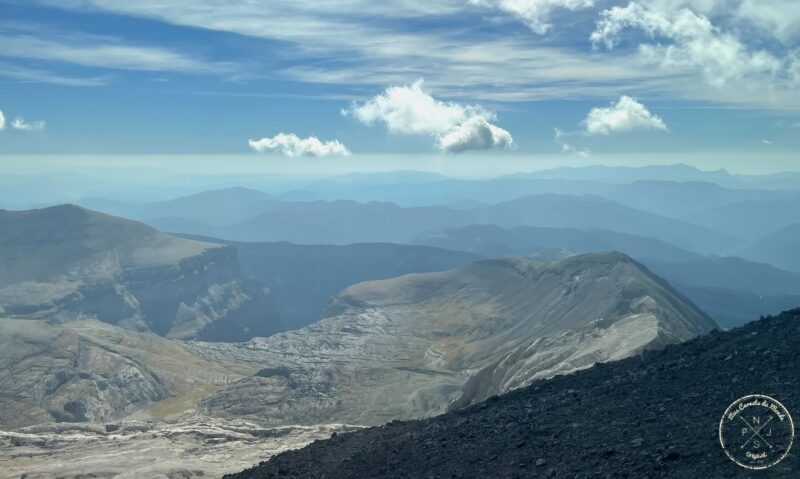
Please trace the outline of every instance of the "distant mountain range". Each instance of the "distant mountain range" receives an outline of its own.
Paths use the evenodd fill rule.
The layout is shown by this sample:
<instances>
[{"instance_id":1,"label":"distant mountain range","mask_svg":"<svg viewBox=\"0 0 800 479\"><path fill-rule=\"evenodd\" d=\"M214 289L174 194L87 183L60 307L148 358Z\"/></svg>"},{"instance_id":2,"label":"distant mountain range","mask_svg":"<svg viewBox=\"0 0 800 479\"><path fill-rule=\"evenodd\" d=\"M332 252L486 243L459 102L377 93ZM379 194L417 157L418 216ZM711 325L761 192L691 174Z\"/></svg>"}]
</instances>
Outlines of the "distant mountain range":
<instances>
[{"instance_id":1,"label":"distant mountain range","mask_svg":"<svg viewBox=\"0 0 800 479\"><path fill-rule=\"evenodd\" d=\"M712 170L702 170L686 164L674 164L672 165L654 165L638 167L605 166L601 165L581 167L563 167L529 173L523 173L507 176L519 178L588 180L612 183L628 183L633 181L648 180L690 182L694 181L715 183L724 187L739 188L788 189L797 190L800 185L800 172L787 172L759 175L733 174L724 169Z\"/></svg>"},{"instance_id":2,"label":"distant mountain range","mask_svg":"<svg viewBox=\"0 0 800 479\"><path fill-rule=\"evenodd\" d=\"M650 270L661 276L669 278L671 282L694 287L711 287L730 290L745 291L763 295L800 294L800 274L779 269L769 264L753 262L737 257L726 257L722 258L711 258L686 262L679 261L671 262L660 260L644 260Z\"/></svg>"},{"instance_id":3,"label":"distant mountain range","mask_svg":"<svg viewBox=\"0 0 800 479\"><path fill-rule=\"evenodd\" d=\"M305 189L282 193L278 195L283 201L333 201L339 199L347 199L362 202L376 201L391 202L404 206L456 205L464 201L476 201L493 204L531 195L551 194L596 195L642 210L681 219L698 211L746 201L763 201L796 200L800 198L800 192L797 188L777 190L768 189L723 187L709 181L667 181L663 179L638 180L620 183L586 179L541 179L512 177L478 180L445 179L421 183L353 184L332 179L319 181Z\"/></svg>"},{"instance_id":4,"label":"distant mountain range","mask_svg":"<svg viewBox=\"0 0 800 479\"><path fill-rule=\"evenodd\" d=\"M686 262L703 260L704 256L677 247L655 238L627 234L601 229L556 228L523 226L505 229L495 225L471 225L446 230L415 239L413 243L475 253L490 257L510 255L529 256L544 248L562 248L575 253L583 253L609 251L619 251L635 258L650 258L663 261Z\"/></svg>"},{"instance_id":5,"label":"distant mountain range","mask_svg":"<svg viewBox=\"0 0 800 479\"><path fill-rule=\"evenodd\" d=\"M209 236L239 241L285 241L304 244L347 244L357 242L384 242L403 243L439 230L476 224L495 224L502 227L529 226L587 229L598 228L629 234L653 237L687 250L702 254L758 257L758 253L744 254L760 237L800 222L800 174L737 175L721 170L710 172L683 165L635 168L595 167L558 169L486 179L455 179L424 172L381 172L286 180L287 190L274 187L279 179L261 179L271 193L240 187L212 190L167 201L133 203L99 198L85 199L83 206L145 222L163 231ZM770 262L781 269L797 269L773 257ZM236 177L250 186L259 180Z\"/></svg>"},{"instance_id":6,"label":"distant mountain range","mask_svg":"<svg viewBox=\"0 0 800 479\"><path fill-rule=\"evenodd\" d=\"M502 227L533 226L568 228L601 228L641 236L650 236L701 253L718 253L743 247L743 243L735 238L697 225L628 207L598 196L550 194L527 196L498 204L457 209L439 206L412 207L406 208L390 203L360 203L348 200L300 202L286 202L265 198L255 200L259 206L241 209L260 195L249 190L236 189L218 191L176 200L177 204L148 206L143 209L163 214L145 220L153 226L167 232L202 235L240 241L286 241L305 244L345 244L361 242L384 242L405 243L425 234L446 228L476 224L495 224ZM238 221L246 210L251 215L249 219ZM206 208L208 201L216 205L212 208Z\"/></svg>"},{"instance_id":7,"label":"distant mountain range","mask_svg":"<svg viewBox=\"0 0 800 479\"><path fill-rule=\"evenodd\" d=\"M765 235L800 222L800 198L791 199L750 201L743 201L699 211L686 217L690 221L699 224L703 224L715 230L741 238L755 240Z\"/></svg>"},{"instance_id":8,"label":"distant mountain range","mask_svg":"<svg viewBox=\"0 0 800 479\"><path fill-rule=\"evenodd\" d=\"M772 264L779 265L786 269L793 271L800 272L800 223L796 223L762 237L751 246L742 251L743 256L754 260L767 262Z\"/></svg>"},{"instance_id":9,"label":"distant mountain range","mask_svg":"<svg viewBox=\"0 0 800 479\"><path fill-rule=\"evenodd\" d=\"M560 184L562 188L571 182L583 182L594 185L631 183L639 181L714 183L728 189L783 190L800 190L800 174L793 172L759 175L732 174L724 170L704 171L685 165L678 164L666 166L624 167L595 166L575 168L560 168L463 182L439 174L415 171L394 171L336 175L306 174L191 174L163 176L157 170L141 168L123 169L124 181L113 177L100 180L102 173L90 175L59 171L27 175L4 175L0 180L0 207L21 209L68 202L115 214L128 215L102 208L94 201L144 204L204 191L241 186L265 191L286 200L351 199L363 202L374 201L389 201L408 206L441 204L468 199L492 202L506 201L522 195L549 193L603 194L599 191L564 189L537 190L530 185ZM486 189L489 194L500 195L491 201L471 195L481 190L466 185L496 181L500 188ZM526 190L510 189L513 182L529 185ZM504 196L503 188L509 188L512 196ZM436 182L441 193L437 195L433 187ZM452 191L447 184L454 180ZM462 193L471 192L465 198Z\"/></svg>"},{"instance_id":10,"label":"distant mountain range","mask_svg":"<svg viewBox=\"0 0 800 479\"><path fill-rule=\"evenodd\" d=\"M207 225L221 226L247 220L256 214L265 210L266 206L278 200L271 195L256 190L240 187L207 191L170 200L143 204L139 205L121 202L111 202L101 199L90 199L82 201L81 206L128 218L142 220L150 220L156 218L174 218Z\"/></svg>"}]
</instances>

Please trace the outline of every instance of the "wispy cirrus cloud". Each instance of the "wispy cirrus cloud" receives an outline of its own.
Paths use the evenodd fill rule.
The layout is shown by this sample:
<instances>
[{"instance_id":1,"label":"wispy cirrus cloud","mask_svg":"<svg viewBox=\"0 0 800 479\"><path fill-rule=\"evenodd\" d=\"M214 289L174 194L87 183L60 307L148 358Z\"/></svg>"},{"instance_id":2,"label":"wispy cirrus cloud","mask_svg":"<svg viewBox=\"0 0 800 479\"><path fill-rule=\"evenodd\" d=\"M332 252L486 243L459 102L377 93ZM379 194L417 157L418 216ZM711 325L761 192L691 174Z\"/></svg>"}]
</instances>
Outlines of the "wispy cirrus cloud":
<instances>
[{"instance_id":1,"label":"wispy cirrus cloud","mask_svg":"<svg viewBox=\"0 0 800 479\"><path fill-rule=\"evenodd\" d=\"M794 0L774 0L787 8L759 8L758 0L637 0L636 4L649 11L660 12L671 26L659 27L658 39L653 40L641 20L631 21L614 35L613 47L591 50L590 29L578 30L572 22L562 28L558 22L579 9L582 20L599 13L610 3L588 0L482 0L398 1L387 9L383 3L366 0L327 0L319 2L299 2L287 0L254 0L246 2L151 0L124 2L117 0L37 0L41 4L81 11L107 12L144 18L182 27L193 27L281 42L277 63L268 68L268 76L314 84L326 83L351 90L390 84L406 84L425 76L429 86L451 98L513 102L547 99L606 98L626 93L656 93L674 98L762 108L800 110L800 54L782 55L764 49L784 64L778 76L768 74L770 59L764 55L754 56L750 64L761 71L750 83L719 59L736 49L735 40L744 45L744 52L753 54L760 50L740 32L760 31L764 39L791 38L800 17ZM485 21L485 11L493 11L525 23L534 31L529 37L489 28L494 23ZM687 8L699 19L708 18L713 28L704 30L700 20L685 30L699 40L668 38L666 31L680 32L673 14ZM725 79L726 89L697 84L698 72L711 80ZM720 57L694 49L708 39ZM646 36L623 45L623 33L633 31ZM557 41L542 42L538 32L559 32ZM717 20L743 23L724 28L716 25ZM190 55L183 55L196 62L207 63ZM608 36L597 42L605 47Z\"/></svg>"},{"instance_id":2,"label":"wispy cirrus cloud","mask_svg":"<svg viewBox=\"0 0 800 479\"><path fill-rule=\"evenodd\" d=\"M9 78L23 82L40 83L68 86L93 87L106 85L111 79L110 75L93 76L89 77L69 76L52 71L15 65L7 62L0 62L0 77Z\"/></svg>"},{"instance_id":3,"label":"wispy cirrus cloud","mask_svg":"<svg viewBox=\"0 0 800 479\"><path fill-rule=\"evenodd\" d=\"M316 137L312 136L305 138L301 138L294 134L279 133L273 137L267 137L257 140L249 140L249 146L258 153L274 153L289 157L313 157L336 156L350 156L351 152L338 140L323 142Z\"/></svg>"},{"instance_id":4,"label":"wispy cirrus cloud","mask_svg":"<svg viewBox=\"0 0 800 479\"><path fill-rule=\"evenodd\" d=\"M283 42L279 58L288 61L270 70L270 75L308 83L322 83L351 87L409 83L424 76L429 85L451 97L485 100L518 101L568 97L582 90L582 96L606 96L619 89L630 91L636 83L656 82L667 86L672 83L648 69L640 68L640 59L619 58L612 64L587 50L540 45L536 39L475 31L467 26L452 28L450 21L462 22L479 11L465 0L443 0L435 2L408 0L394 3L390 10L380 3L367 0L332 0L310 3L279 0L227 3L208 0L185 2L174 0L140 0L136 2L120 2L113 0L80 0L68 3L38 0L42 3L61 8L110 12L158 20L174 25L194 27ZM433 28L419 28L418 19L424 19ZM435 19L443 19L441 28L435 26Z\"/></svg>"},{"instance_id":5,"label":"wispy cirrus cloud","mask_svg":"<svg viewBox=\"0 0 800 479\"><path fill-rule=\"evenodd\" d=\"M545 35L552 26L549 22L550 15L554 10L563 9L573 11L589 8L594 6L595 0L468 0L471 4L482 7L491 8L501 11L521 20L533 31L538 34Z\"/></svg>"},{"instance_id":6,"label":"wispy cirrus cloud","mask_svg":"<svg viewBox=\"0 0 800 479\"><path fill-rule=\"evenodd\" d=\"M423 80L418 80L410 85L389 87L382 93L360 104L355 102L349 108L342 111L343 115L350 116L367 125L383 123L391 133L411 135L428 135L434 138L436 147L442 151L456 153L472 150L509 149L514 147L513 139L509 132L491 123L495 118L494 114L477 105L467 105L455 102L447 102L436 99L423 89Z\"/></svg>"},{"instance_id":7,"label":"wispy cirrus cloud","mask_svg":"<svg viewBox=\"0 0 800 479\"><path fill-rule=\"evenodd\" d=\"M0 23L0 57L6 58L0 65L0 75L21 80L76 86L95 86L107 84L111 77L107 74L81 77L55 73L60 65L74 65L95 69L208 74L230 77L245 75L241 65L228 61L214 61L163 46L138 44L115 36L99 35L65 30L49 24L5 21ZM24 63L35 63L37 68L30 68ZM47 61L47 68L39 66Z\"/></svg>"},{"instance_id":8,"label":"wispy cirrus cloud","mask_svg":"<svg viewBox=\"0 0 800 479\"><path fill-rule=\"evenodd\" d=\"M46 122L42 120L32 121L34 122L28 122L22 117L15 117L10 124L13 129L27 131L39 131L44 129L46 125Z\"/></svg>"},{"instance_id":9,"label":"wispy cirrus cloud","mask_svg":"<svg viewBox=\"0 0 800 479\"><path fill-rule=\"evenodd\" d=\"M61 35L45 38L29 35L0 35L0 41L3 45L0 56L52 61L75 64L83 66L117 69L149 71L167 71L213 73L222 73L230 71L230 65L223 63L215 63L199 60L184 54L157 47L139 46L123 44L117 39L84 35Z\"/></svg>"}]
</instances>

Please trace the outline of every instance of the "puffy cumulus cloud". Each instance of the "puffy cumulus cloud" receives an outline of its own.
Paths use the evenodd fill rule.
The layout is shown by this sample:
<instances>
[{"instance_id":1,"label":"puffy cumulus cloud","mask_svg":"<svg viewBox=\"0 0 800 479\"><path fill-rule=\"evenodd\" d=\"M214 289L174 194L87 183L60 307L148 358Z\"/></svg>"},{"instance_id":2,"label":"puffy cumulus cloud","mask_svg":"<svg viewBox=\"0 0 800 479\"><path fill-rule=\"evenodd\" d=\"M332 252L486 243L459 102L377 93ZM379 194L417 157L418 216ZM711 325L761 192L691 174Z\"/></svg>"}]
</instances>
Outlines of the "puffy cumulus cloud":
<instances>
[{"instance_id":1,"label":"puffy cumulus cloud","mask_svg":"<svg viewBox=\"0 0 800 479\"><path fill-rule=\"evenodd\" d=\"M45 121L40 120L32 122L28 122L22 117L16 117L10 124L13 129L27 131L39 131L44 129L46 125Z\"/></svg>"},{"instance_id":2,"label":"puffy cumulus cloud","mask_svg":"<svg viewBox=\"0 0 800 479\"><path fill-rule=\"evenodd\" d=\"M469 117L488 114L479 107L459 104L454 102L444 102L435 99L423 89L423 81L419 80L408 86L396 86L387 88L384 92L361 104L353 103L350 108L341 112L346 116L351 115L364 124L371 125L377 122L385 123L390 132L404 134L440 134L463 122Z\"/></svg>"},{"instance_id":3,"label":"puffy cumulus cloud","mask_svg":"<svg viewBox=\"0 0 800 479\"><path fill-rule=\"evenodd\" d=\"M6 121L5 122L5 117L2 111L0 109L0 130L4 130Z\"/></svg>"},{"instance_id":4,"label":"puffy cumulus cloud","mask_svg":"<svg viewBox=\"0 0 800 479\"><path fill-rule=\"evenodd\" d=\"M488 122L484 116L474 116L453 128L438 138L437 147L443 151L455 153L471 150L506 149L514 147L513 139L509 132Z\"/></svg>"},{"instance_id":5,"label":"puffy cumulus cloud","mask_svg":"<svg viewBox=\"0 0 800 479\"><path fill-rule=\"evenodd\" d=\"M260 153L275 153L290 157L311 156L317 157L326 156L348 156L352 154L342 143L337 140L325 142L321 142L318 138L311 136L307 138L301 138L294 134L280 133L271 138L263 138L259 140L249 140L249 146L256 151Z\"/></svg>"},{"instance_id":6,"label":"puffy cumulus cloud","mask_svg":"<svg viewBox=\"0 0 800 479\"><path fill-rule=\"evenodd\" d=\"M584 122L587 134L594 135L606 135L621 132L628 132L636 130L655 130L668 131L667 127L663 120L649 111L645 106L629 96L622 96L618 101L605 108L592 108Z\"/></svg>"},{"instance_id":7,"label":"puffy cumulus cloud","mask_svg":"<svg viewBox=\"0 0 800 479\"><path fill-rule=\"evenodd\" d=\"M633 2L624 7L615 7L602 11L595 30L590 37L594 45L603 44L611 50L620 42L623 30L636 29L643 31L654 42L641 44L637 47L643 57L659 64L663 67L688 70L699 69L710 84L721 86L730 81L755 75L773 77L786 68L786 60L782 60L766 50L751 50L735 35L723 31L711 23L708 17L686 8L678 9L659 8L660 1L647 6Z\"/></svg>"},{"instance_id":8,"label":"puffy cumulus cloud","mask_svg":"<svg viewBox=\"0 0 800 479\"><path fill-rule=\"evenodd\" d=\"M593 7L596 0L470 0L471 4L483 7L493 8L502 11L520 19L534 32L541 35L545 34L551 26L548 22L551 12L557 9L564 9L572 11Z\"/></svg>"},{"instance_id":9,"label":"puffy cumulus cloud","mask_svg":"<svg viewBox=\"0 0 800 479\"><path fill-rule=\"evenodd\" d=\"M387 88L384 92L360 104L355 102L347 109L341 111L343 115L353 117L365 124L384 123L391 133L411 135L424 134L433 136L437 147L441 150L455 153L470 150L505 149L514 147L513 139L509 132L491 123L494 119L494 114L476 105L466 105L455 102L446 102L436 99L424 90L422 79L409 86L395 86Z\"/></svg>"}]
</instances>

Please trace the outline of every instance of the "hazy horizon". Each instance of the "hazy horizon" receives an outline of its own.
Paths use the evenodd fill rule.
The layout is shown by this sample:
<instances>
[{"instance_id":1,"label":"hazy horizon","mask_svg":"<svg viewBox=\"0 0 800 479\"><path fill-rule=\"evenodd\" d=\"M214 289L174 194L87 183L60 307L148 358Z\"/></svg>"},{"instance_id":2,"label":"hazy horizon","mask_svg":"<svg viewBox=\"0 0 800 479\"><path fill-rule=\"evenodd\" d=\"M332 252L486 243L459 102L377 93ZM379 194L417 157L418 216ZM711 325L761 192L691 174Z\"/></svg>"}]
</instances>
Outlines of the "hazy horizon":
<instances>
[{"instance_id":1,"label":"hazy horizon","mask_svg":"<svg viewBox=\"0 0 800 479\"><path fill-rule=\"evenodd\" d=\"M599 166L637 168L651 166L687 165L702 171L725 170L731 174L750 175L764 175L788 172L800 172L800 163L795 153L760 155L733 151L714 153L632 153L568 157L560 155L506 154L493 156L489 154L375 154L336 158L298 157L290 158L277 156L259 157L243 154L133 154L39 155L35 154L15 155L0 154L0 164L6 174L40 174L48 172L62 172L65 168L71 172L92 172L118 168L152 170L167 175L227 174L255 172L321 176L360 173L414 171L435 173L454 178L489 178L513 174L521 174L565 167L578 168Z\"/></svg>"}]
</instances>

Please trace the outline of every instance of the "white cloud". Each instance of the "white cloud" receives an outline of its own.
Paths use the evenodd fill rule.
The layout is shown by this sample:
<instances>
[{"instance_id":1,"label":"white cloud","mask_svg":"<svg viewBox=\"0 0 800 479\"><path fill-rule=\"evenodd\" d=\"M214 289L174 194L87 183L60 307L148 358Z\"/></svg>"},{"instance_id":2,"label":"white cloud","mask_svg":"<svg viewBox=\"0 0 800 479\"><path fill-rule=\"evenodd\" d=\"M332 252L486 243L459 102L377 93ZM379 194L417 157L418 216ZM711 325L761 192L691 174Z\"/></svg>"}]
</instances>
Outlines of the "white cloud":
<instances>
[{"instance_id":1,"label":"white cloud","mask_svg":"<svg viewBox=\"0 0 800 479\"><path fill-rule=\"evenodd\" d=\"M484 116L473 116L445 133L437 140L439 149L446 152L457 153L470 150L509 149L514 147L513 139L509 132L488 122Z\"/></svg>"},{"instance_id":2,"label":"white cloud","mask_svg":"<svg viewBox=\"0 0 800 479\"><path fill-rule=\"evenodd\" d=\"M6 121L5 122L5 117L2 111L0 109L0 130L4 130Z\"/></svg>"},{"instance_id":3,"label":"white cloud","mask_svg":"<svg viewBox=\"0 0 800 479\"><path fill-rule=\"evenodd\" d=\"M386 124L388 130L393 133L410 135L423 134L434 136L438 149L450 152L461 152L469 150L502 149L514 148L513 140L509 132L491 123L494 118L493 114L479 106L437 100L424 90L422 80L418 80L409 86L395 86L387 88L384 92L361 104L353 103L350 108L342 111L344 116L352 116L364 124L370 125L380 122Z\"/></svg>"},{"instance_id":4,"label":"white cloud","mask_svg":"<svg viewBox=\"0 0 800 479\"><path fill-rule=\"evenodd\" d=\"M592 108L584 122L588 135L606 135L621 132L628 132L636 130L656 130L667 131L667 127L661 118L651 113L645 106L629 96L622 96L618 101L605 108Z\"/></svg>"},{"instance_id":5,"label":"white cloud","mask_svg":"<svg viewBox=\"0 0 800 479\"><path fill-rule=\"evenodd\" d=\"M44 129L46 125L45 121L40 120L36 121L30 123L25 121L24 117L17 117L11 122L11 126L13 129L27 131L39 131Z\"/></svg>"},{"instance_id":6,"label":"white cloud","mask_svg":"<svg viewBox=\"0 0 800 479\"><path fill-rule=\"evenodd\" d=\"M564 9L572 11L589 8L594 6L594 0L469 0L471 4L483 7L493 8L515 16L525 23L531 30L540 35L547 33L551 26L548 22L550 15L554 9Z\"/></svg>"},{"instance_id":7,"label":"white cloud","mask_svg":"<svg viewBox=\"0 0 800 479\"><path fill-rule=\"evenodd\" d=\"M627 29L639 29L655 42L640 44L638 48L641 56L664 67L679 70L700 70L711 85L721 86L731 81L751 76L774 77L784 66L783 62L767 50L751 50L735 35L723 31L712 24L708 17L698 14L687 8L676 10L653 8L633 2L624 7L615 7L602 11L596 29L591 35L591 41L596 45L601 43L611 50L621 41L622 32Z\"/></svg>"},{"instance_id":8,"label":"white cloud","mask_svg":"<svg viewBox=\"0 0 800 479\"><path fill-rule=\"evenodd\" d=\"M409 86L395 86L387 88L384 92L361 104L353 103L350 109L342 111L344 115L351 115L363 123L369 125L379 122L385 123L390 132L404 134L440 134L452 128L473 116L486 114L480 107L463 105L453 102L445 102L437 100L423 90L423 80L418 80Z\"/></svg>"},{"instance_id":9,"label":"white cloud","mask_svg":"<svg viewBox=\"0 0 800 479\"><path fill-rule=\"evenodd\" d=\"M306 138L301 138L294 134L280 133L271 138L263 138L259 140L249 140L249 144L251 148L260 153L275 153L290 157L311 156L315 157L330 156L348 156L352 154L342 143L337 140L322 142L317 138L313 136Z\"/></svg>"}]
</instances>

